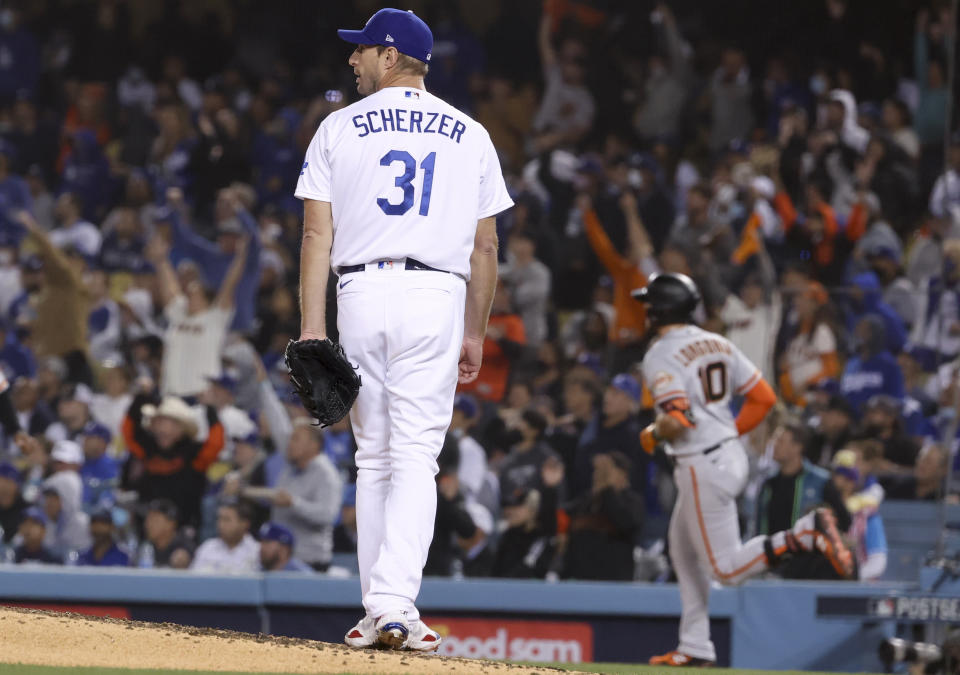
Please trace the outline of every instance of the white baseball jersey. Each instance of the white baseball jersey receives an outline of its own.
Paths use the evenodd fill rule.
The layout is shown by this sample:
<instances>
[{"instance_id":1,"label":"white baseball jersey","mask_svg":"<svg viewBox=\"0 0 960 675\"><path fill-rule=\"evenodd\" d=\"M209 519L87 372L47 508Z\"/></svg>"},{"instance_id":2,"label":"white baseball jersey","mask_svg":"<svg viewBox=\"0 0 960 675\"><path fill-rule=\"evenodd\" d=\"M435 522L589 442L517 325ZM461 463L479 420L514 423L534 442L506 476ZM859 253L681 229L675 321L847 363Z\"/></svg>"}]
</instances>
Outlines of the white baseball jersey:
<instances>
[{"instance_id":1,"label":"white baseball jersey","mask_svg":"<svg viewBox=\"0 0 960 675\"><path fill-rule=\"evenodd\" d=\"M295 197L331 202L334 228L331 264L333 268L410 257L432 267L470 278L469 262L478 219L496 215L513 204L506 190L496 152L486 130L465 114L422 89L389 86L329 116L321 124L307 151Z\"/></svg>"},{"instance_id":2,"label":"white baseball jersey","mask_svg":"<svg viewBox=\"0 0 960 675\"><path fill-rule=\"evenodd\" d=\"M644 358L642 366L643 379L659 411L670 407L670 401L686 398L695 427L687 430L681 437L667 447L668 454L683 455L700 452L722 441L739 436L729 405L730 397L748 392L761 378L759 370L736 346L724 337L691 325L669 330L653 343Z\"/></svg>"}]
</instances>

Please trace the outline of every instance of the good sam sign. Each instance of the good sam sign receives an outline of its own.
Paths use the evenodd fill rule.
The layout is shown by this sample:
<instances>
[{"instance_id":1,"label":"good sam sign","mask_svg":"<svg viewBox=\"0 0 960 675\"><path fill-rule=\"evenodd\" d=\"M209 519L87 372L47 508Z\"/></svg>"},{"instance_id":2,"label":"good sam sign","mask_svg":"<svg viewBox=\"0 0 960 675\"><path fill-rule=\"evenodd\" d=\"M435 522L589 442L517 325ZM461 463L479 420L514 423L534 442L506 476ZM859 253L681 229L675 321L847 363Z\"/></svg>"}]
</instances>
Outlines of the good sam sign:
<instances>
[{"instance_id":1,"label":"good sam sign","mask_svg":"<svg viewBox=\"0 0 960 675\"><path fill-rule=\"evenodd\" d=\"M423 620L444 638L437 652L443 656L538 662L550 662L573 663L593 661L593 631L588 623L482 619L468 619L426 616Z\"/></svg>"}]
</instances>

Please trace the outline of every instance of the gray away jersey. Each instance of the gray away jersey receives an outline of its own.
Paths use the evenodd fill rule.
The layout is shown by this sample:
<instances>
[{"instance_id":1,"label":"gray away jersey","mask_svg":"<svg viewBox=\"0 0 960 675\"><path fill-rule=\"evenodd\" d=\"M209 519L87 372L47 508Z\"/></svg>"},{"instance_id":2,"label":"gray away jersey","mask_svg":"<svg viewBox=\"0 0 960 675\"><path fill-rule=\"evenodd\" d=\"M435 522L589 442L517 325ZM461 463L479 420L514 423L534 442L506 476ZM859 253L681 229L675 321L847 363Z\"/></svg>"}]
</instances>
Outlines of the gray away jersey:
<instances>
[{"instance_id":1,"label":"gray away jersey","mask_svg":"<svg viewBox=\"0 0 960 675\"><path fill-rule=\"evenodd\" d=\"M722 441L739 436L729 404L731 396L744 394L760 381L761 375L756 366L734 345L724 337L692 325L669 330L652 344L642 363L643 381L653 399L657 413L667 410L679 400L686 399L694 426L666 447L668 454L681 455L698 453Z\"/></svg>"}]
</instances>

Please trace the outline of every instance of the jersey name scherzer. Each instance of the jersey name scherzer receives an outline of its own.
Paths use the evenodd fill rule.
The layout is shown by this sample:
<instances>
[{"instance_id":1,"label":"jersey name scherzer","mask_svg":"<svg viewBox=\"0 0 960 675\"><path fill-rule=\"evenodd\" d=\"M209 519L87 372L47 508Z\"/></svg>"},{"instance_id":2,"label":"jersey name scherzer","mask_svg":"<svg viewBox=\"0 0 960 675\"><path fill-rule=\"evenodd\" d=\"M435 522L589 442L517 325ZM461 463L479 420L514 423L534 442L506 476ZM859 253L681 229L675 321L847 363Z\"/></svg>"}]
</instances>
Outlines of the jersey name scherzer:
<instances>
[{"instance_id":1,"label":"jersey name scherzer","mask_svg":"<svg viewBox=\"0 0 960 675\"><path fill-rule=\"evenodd\" d=\"M501 213L513 204L507 192L496 151L485 128L465 114L424 90L401 87L388 87L329 115L321 124L307 150L295 197L331 202L334 231L331 259L332 268L411 257L429 266L470 278L470 260L478 220Z\"/></svg>"},{"instance_id":2,"label":"jersey name scherzer","mask_svg":"<svg viewBox=\"0 0 960 675\"><path fill-rule=\"evenodd\" d=\"M739 436L730 406L730 396L744 394L759 382L761 375L758 369L737 347L724 337L692 325L669 330L652 344L643 359L642 374L645 384L653 399L657 413L669 410L673 401L686 399L691 420L695 426L686 430L680 437L666 446L667 454L682 455L699 453L721 442Z\"/></svg>"}]
</instances>

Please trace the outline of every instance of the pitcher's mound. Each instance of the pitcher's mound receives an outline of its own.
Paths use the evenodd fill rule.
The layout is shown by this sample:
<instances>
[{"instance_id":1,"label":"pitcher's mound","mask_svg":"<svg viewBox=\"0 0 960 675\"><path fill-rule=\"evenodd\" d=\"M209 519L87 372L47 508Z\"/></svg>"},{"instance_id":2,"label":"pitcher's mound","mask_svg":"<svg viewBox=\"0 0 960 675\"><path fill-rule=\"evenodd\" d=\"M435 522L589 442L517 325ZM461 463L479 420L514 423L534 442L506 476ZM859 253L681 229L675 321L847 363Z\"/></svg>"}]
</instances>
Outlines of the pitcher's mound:
<instances>
[{"instance_id":1,"label":"pitcher's mound","mask_svg":"<svg viewBox=\"0 0 960 675\"><path fill-rule=\"evenodd\" d=\"M0 663L69 666L227 671L246 672L396 674L486 673L490 675L513 672L534 673L560 673L556 669L513 666L507 664L372 650L352 650L343 646L305 640L262 636L218 630L185 627L169 624L155 624L24 609L0 608L0 633L3 637Z\"/></svg>"}]
</instances>

